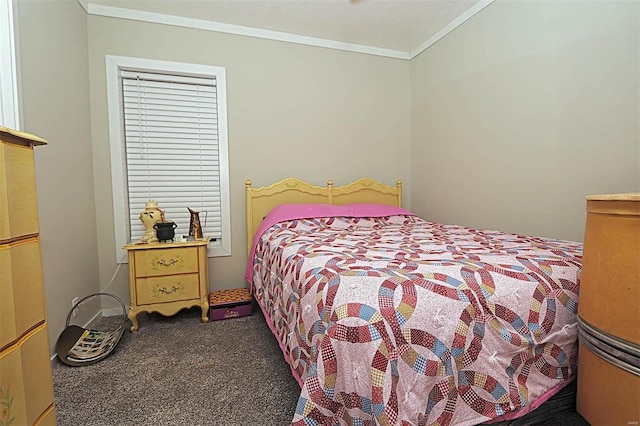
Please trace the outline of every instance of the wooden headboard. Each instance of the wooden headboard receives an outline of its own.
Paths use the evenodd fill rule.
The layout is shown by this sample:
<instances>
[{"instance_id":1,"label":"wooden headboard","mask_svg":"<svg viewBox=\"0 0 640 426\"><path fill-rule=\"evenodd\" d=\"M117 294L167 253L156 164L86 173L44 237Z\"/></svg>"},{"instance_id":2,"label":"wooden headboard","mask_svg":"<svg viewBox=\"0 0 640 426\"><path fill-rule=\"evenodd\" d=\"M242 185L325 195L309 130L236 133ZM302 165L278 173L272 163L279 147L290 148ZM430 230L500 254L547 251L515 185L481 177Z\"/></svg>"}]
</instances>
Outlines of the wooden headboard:
<instances>
[{"instance_id":1,"label":"wooden headboard","mask_svg":"<svg viewBox=\"0 0 640 426\"><path fill-rule=\"evenodd\" d=\"M399 179L394 186L388 186L368 178L363 178L344 186L334 187L333 182L329 180L326 187L315 186L294 178L287 178L269 186L255 189L251 187L251 181L246 180L246 212L248 253L250 252L254 235L266 215L276 206L286 204L314 203L319 204L335 204L339 205L357 203L372 203L392 205L401 207L402 201L402 183Z\"/></svg>"}]
</instances>

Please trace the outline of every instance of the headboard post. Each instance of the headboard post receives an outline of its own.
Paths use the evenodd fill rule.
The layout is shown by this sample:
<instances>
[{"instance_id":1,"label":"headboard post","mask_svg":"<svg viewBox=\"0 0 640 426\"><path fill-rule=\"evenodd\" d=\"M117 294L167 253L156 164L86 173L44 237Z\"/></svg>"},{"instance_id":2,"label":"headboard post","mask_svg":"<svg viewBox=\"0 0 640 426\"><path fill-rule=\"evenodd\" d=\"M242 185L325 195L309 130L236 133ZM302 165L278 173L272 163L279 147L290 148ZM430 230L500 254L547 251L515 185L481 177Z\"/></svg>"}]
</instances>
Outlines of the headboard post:
<instances>
[{"instance_id":1,"label":"headboard post","mask_svg":"<svg viewBox=\"0 0 640 426\"><path fill-rule=\"evenodd\" d=\"M396 184L397 190L398 203L398 207L402 207L402 180L398 179Z\"/></svg>"},{"instance_id":2,"label":"headboard post","mask_svg":"<svg viewBox=\"0 0 640 426\"><path fill-rule=\"evenodd\" d=\"M333 182L330 178L327 183L328 198L328 202L329 204L333 204L333 193L334 185L333 187Z\"/></svg>"},{"instance_id":3,"label":"headboard post","mask_svg":"<svg viewBox=\"0 0 640 426\"><path fill-rule=\"evenodd\" d=\"M253 214L252 197L251 193L252 189L252 185L250 180L246 180L245 184L246 206L246 226L248 245L248 253L250 253L254 234L256 230L253 229Z\"/></svg>"}]
</instances>

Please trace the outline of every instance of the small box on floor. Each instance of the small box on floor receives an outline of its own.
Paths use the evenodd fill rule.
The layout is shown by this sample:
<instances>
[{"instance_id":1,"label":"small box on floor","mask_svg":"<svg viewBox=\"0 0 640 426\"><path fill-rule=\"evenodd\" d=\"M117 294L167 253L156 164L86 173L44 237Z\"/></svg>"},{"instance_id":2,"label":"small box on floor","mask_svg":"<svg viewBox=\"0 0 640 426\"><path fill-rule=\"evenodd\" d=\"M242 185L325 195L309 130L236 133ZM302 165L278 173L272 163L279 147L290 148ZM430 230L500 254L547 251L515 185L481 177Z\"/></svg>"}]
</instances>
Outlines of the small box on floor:
<instances>
[{"instance_id":1,"label":"small box on floor","mask_svg":"<svg viewBox=\"0 0 640 426\"><path fill-rule=\"evenodd\" d=\"M209 293L209 318L211 321L252 315L253 311L252 298L249 289L245 288L240 288L231 290L213 291Z\"/></svg>"}]
</instances>

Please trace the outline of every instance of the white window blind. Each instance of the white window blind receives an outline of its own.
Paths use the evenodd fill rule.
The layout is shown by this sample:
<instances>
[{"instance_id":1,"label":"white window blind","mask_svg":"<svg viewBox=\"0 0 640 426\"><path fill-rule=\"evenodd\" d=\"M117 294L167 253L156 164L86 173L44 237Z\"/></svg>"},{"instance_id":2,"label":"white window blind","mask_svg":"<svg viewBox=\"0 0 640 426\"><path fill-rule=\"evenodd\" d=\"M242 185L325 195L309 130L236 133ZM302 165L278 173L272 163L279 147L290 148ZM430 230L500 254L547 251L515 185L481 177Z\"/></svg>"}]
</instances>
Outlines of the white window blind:
<instances>
[{"instance_id":1,"label":"white window blind","mask_svg":"<svg viewBox=\"0 0 640 426\"><path fill-rule=\"evenodd\" d=\"M203 234L215 240L222 237L222 220L220 172L219 137L216 79L155 73L121 70L125 144L123 156L126 160L126 189L128 196L129 239L133 241L141 239L146 231L138 217L148 199L154 199L165 213L166 219L177 224L176 235L188 235L190 216L187 208L200 212L200 221L203 227Z\"/></svg>"}]
</instances>

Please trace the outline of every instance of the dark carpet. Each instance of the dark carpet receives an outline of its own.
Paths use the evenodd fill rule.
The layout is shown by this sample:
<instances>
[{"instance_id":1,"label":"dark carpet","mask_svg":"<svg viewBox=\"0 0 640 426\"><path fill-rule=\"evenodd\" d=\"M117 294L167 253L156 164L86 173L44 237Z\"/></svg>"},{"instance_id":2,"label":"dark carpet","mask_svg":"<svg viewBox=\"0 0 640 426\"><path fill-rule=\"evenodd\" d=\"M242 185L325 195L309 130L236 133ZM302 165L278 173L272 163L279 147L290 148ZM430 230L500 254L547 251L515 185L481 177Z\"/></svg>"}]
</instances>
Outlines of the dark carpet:
<instances>
[{"instance_id":1,"label":"dark carpet","mask_svg":"<svg viewBox=\"0 0 640 426\"><path fill-rule=\"evenodd\" d=\"M70 367L58 361L53 366L54 387L58 426L90 425L95 426L128 425L270 425L277 426L290 424L300 390L283 357L281 351L257 306L252 316L201 324L199 309L184 310L171 318L156 314L142 314L138 316L140 328L138 332L132 333L127 329L112 354L96 364L78 367ZM563 394L523 418L502 425L529 425L588 426L587 422L575 411L575 387L564 390Z\"/></svg>"}]
</instances>

